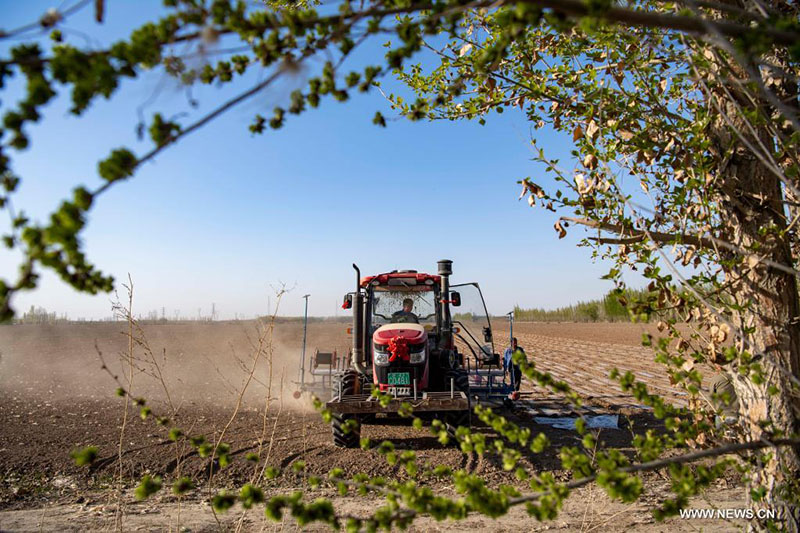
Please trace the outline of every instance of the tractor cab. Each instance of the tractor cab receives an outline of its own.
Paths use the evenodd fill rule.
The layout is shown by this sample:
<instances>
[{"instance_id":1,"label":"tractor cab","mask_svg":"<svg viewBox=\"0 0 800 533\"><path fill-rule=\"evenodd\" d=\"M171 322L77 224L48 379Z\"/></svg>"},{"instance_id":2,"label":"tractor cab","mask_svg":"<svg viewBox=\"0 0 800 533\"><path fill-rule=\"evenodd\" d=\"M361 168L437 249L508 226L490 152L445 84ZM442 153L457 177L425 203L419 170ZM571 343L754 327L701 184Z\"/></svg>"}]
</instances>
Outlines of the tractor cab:
<instances>
[{"instance_id":1,"label":"tractor cab","mask_svg":"<svg viewBox=\"0 0 800 533\"><path fill-rule=\"evenodd\" d=\"M365 293L365 350L364 359L371 364L373 385L394 396L413 396L414 391L428 390L431 359L441 352L439 341L442 337L441 319L440 276L420 274L415 271L395 272L363 278L360 284Z\"/></svg>"}]
</instances>

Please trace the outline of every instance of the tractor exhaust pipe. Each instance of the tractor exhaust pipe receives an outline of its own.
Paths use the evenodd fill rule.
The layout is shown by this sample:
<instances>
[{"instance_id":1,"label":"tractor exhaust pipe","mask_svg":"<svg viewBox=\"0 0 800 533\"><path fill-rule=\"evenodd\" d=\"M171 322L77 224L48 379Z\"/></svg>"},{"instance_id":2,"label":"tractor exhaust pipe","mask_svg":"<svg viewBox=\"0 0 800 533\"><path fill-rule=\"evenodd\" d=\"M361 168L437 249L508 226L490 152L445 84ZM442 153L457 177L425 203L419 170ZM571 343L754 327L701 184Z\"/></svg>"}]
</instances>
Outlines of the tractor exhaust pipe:
<instances>
[{"instance_id":1,"label":"tractor exhaust pipe","mask_svg":"<svg viewBox=\"0 0 800 533\"><path fill-rule=\"evenodd\" d=\"M355 263L352 265L356 273L356 289L353 298L353 338L354 340L352 358L352 364L355 370L361 374L366 376L366 371L363 364L364 354L364 338L363 334L364 322L364 307L363 294L360 287L360 270Z\"/></svg>"},{"instance_id":2,"label":"tractor exhaust pipe","mask_svg":"<svg viewBox=\"0 0 800 533\"><path fill-rule=\"evenodd\" d=\"M452 275L452 261L444 259L437 262L438 272L441 278L440 295L443 305L442 340L445 342L444 347L449 349L452 339L451 333L452 331L452 321L449 302L450 298L450 291L449 276Z\"/></svg>"}]
</instances>

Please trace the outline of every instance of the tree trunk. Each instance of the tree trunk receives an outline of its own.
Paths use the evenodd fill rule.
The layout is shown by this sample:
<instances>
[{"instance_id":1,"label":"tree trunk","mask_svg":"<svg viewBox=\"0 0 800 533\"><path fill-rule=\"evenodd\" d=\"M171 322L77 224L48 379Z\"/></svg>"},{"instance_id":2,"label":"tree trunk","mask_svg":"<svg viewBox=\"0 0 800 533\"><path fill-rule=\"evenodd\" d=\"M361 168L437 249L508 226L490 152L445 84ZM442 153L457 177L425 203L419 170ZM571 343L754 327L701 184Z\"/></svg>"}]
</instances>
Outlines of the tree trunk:
<instances>
[{"instance_id":1,"label":"tree trunk","mask_svg":"<svg viewBox=\"0 0 800 533\"><path fill-rule=\"evenodd\" d=\"M787 213L782 182L756 155L747 145L767 147L770 152L776 141L763 126L753 132L745 120L738 105L747 108L751 106L736 84L730 82L725 89L718 85L712 96L721 112L711 126L712 155L720 162L715 183L722 229L721 238L744 250L758 248L758 252L748 257L747 252L729 255L745 259L732 265L727 275L740 280L732 289L732 293L743 309L734 315L734 323L744 335L737 340L737 347L750 353L763 371L764 383L757 383L739 372L745 362L737 360L726 366L738 398L743 438L752 440L797 434L800 429L800 403L797 384L800 373L800 308L797 277L755 260L761 257L789 267L794 267L790 238L783 232L787 226ZM774 453L763 463L754 464L749 483L751 489L763 488L767 491L761 502L751 498L751 507L757 512L752 525L759 530L766 527L763 510L776 511L774 520L790 531L800 531L800 487L800 447L788 447ZM746 78L744 71L731 73L741 79Z\"/></svg>"}]
</instances>

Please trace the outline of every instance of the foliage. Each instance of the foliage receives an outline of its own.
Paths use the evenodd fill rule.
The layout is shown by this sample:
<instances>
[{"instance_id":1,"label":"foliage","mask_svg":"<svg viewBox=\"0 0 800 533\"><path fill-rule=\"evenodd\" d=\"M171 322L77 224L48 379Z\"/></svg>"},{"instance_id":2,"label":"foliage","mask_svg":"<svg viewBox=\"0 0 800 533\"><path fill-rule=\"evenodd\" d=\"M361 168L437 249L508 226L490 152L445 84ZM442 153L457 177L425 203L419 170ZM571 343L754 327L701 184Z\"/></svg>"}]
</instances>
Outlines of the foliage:
<instances>
[{"instance_id":1,"label":"foliage","mask_svg":"<svg viewBox=\"0 0 800 533\"><path fill-rule=\"evenodd\" d=\"M145 475L135 490L135 496L137 500L146 500L152 495L158 492L162 487L162 480L160 477L156 476Z\"/></svg>"},{"instance_id":2,"label":"foliage","mask_svg":"<svg viewBox=\"0 0 800 533\"><path fill-rule=\"evenodd\" d=\"M82 448L73 450L70 454L77 466L87 466L92 464L97 458L99 451L97 447L93 446L89 446Z\"/></svg>"}]
</instances>

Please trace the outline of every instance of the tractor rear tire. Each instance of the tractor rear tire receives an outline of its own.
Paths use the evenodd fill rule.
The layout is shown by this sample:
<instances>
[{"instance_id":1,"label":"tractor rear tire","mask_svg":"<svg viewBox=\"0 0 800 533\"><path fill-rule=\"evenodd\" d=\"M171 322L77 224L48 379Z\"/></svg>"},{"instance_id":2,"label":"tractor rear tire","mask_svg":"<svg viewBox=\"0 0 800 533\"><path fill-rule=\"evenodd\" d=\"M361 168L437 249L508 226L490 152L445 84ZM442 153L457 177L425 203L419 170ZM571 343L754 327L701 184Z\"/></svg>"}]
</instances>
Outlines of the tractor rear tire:
<instances>
[{"instance_id":1,"label":"tractor rear tire","mask_svg":"<svg viewBox=\"0 0 800 533\"><path fill-rule=\"evenodd\" d=\"M351 414L339 414L333 413L331 422L332 428L333 442L336 447L347 448L356 448L360 446L360 423L355 428L347 426L351 424L350 420L354 420L358 423L358 416ZM352 370L348 370L334 380L332 395L334 400L339 400L342 396L355 395L356 383L359 378L357 373Z\"/></svg>"},{"instance_id":2,"label":"tractor rear tire","mask_svg":"<svg viewBox=\"0 0 800 533\"><path fill-rule=\"evenodd\" d=\"M451 378L452 378L455 391L460 391L464 393L468 401L468 409L464 411L449 411L444 414L443 420L449 437L457 443L456 434L458 427L464 427L468 429L471 427L471 401L469 389L469 381L467 372L463 370L450 370L445 373L445 381L447 389L449 392Z\"/></svg>"}]
</instances>

